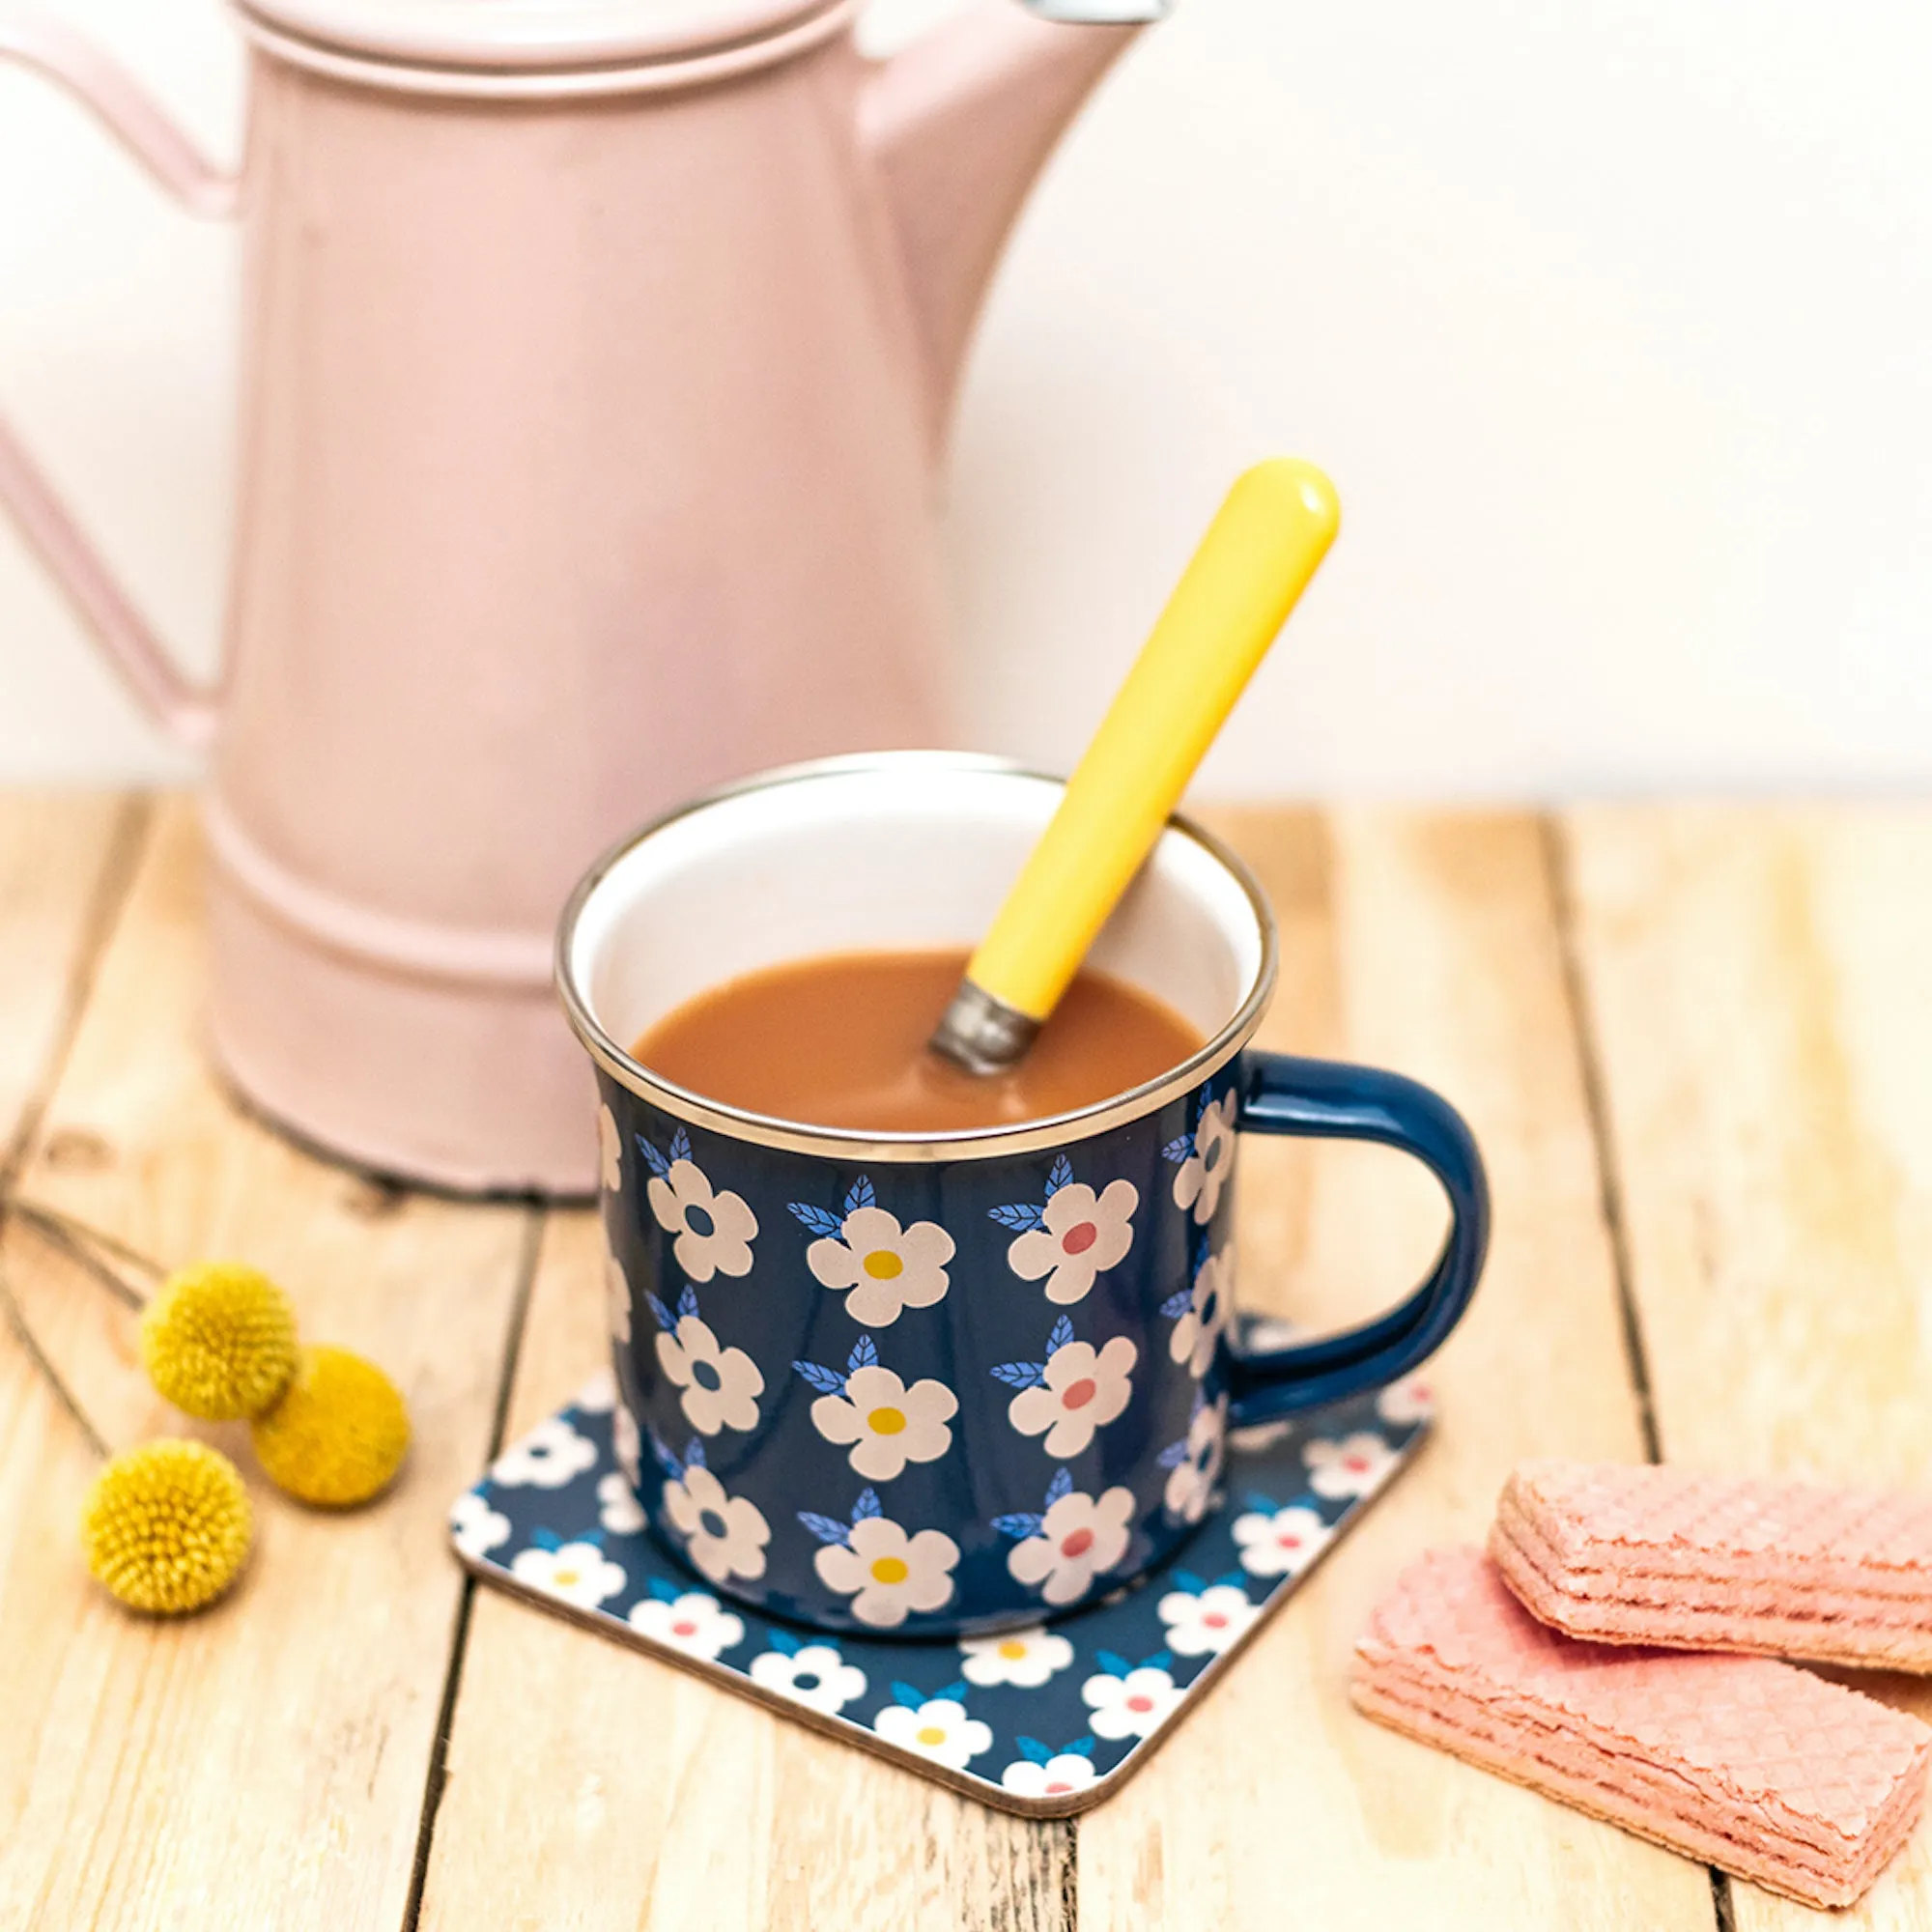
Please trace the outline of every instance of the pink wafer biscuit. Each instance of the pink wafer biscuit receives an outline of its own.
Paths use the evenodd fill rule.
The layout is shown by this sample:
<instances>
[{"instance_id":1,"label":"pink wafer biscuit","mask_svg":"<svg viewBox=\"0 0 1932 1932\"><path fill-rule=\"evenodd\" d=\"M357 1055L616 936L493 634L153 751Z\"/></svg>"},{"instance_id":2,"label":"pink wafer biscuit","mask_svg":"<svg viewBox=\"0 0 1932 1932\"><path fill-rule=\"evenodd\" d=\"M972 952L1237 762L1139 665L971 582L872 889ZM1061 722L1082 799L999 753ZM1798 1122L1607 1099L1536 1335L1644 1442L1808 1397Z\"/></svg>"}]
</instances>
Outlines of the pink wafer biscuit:
<instances>
[{"instance_id":1,"label":"pink wafer biscuit","mask_svg":"<svg viewBox=\"0 0 1932 1932\"><path fill-rule=\"evenodd\" d=\"M1571 1634L1594 1640L1824 1660L1859 1666L1932 1673L1932 1498L1691 1474L1667 1467L1541 1462L1520 1464L1503 1490L1489 1548L1510 1587L1538 1617Z\"/></svg>"},{"instance_id":2,"label":"pink wafer biscuit","mask_svg":"<svg viewBox=\"0 0 1932 1932\"><path fill-rule=\"evenodd\" d=\"M1359 1708L1385 1723L1654 1841L1813 1906L1843 1906L1861 1896L1912 1832L1922 1804L1932 1731L1913 1718L1789 1665L1738 1656L1697 1656L1577 1643L1537 1622L1514 1598L1479 1549L1436 1550L1410 1567L1380 1602L1356 1648L1350 1693Z\"/></svg>"}]
</instances>

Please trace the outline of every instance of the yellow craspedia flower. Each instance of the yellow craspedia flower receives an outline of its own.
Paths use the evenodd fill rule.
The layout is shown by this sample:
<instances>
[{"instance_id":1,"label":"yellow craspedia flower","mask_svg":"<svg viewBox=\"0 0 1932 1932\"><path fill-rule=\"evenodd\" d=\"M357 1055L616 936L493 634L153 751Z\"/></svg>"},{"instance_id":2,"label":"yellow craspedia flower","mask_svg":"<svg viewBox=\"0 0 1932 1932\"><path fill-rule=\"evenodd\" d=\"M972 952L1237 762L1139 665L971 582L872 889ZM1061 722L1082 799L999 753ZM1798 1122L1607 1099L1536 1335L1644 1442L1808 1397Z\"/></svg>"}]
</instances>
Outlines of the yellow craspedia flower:
<instances>
[{"instance_id":1,"label":"yellow craspedia flower","mask_svg":"<svg viewBox=\"0 0 1932 1932\"><path fill-rule=\"evenodd\" d=\"M389 1483L404 1458L411 1436L409 1414L399 1391L382 1371L353 1352L329 1346L300 1348L296 1372L279 1403L251 1424L252 1438L262 1468L276 1485L302 1502L328 1507L348 1507L369 1500Z\"/></svg>"},{"instance_id":2,"label":"yellow craspedia flower","mask_svg":"<svg viewBox=\"0 0 1932 1932\"><path fill-rule=\"evenodd\" d=\"M255 1416L273 1404L287 1385L295 1368L297 1336L294 1313L287 1296L260 1271L242 1264L210 1262L184 1268L168 1278L144 1314L140 1333L142 1360L157 1393L185 1412L211 1421L224 1421Z\"/></svg>"},{"instance_id":3,"label":"yellow craspedia flower","mask_svg":"<svg viewBox=\"0 0 1932 1932\"><path fill-rule=\"evenodd\" d=\"M192 1612L213 1602L231 1586L246 1558L251 1537L251 1512L242 1478L229 1459L206 1445L191 1440L163 1439L147 1443L112 1458L93 1484L83 1508L81 1534L87 1569L119 1602L138 1611L172 1615Z\"/></svg>"}]
</instances>

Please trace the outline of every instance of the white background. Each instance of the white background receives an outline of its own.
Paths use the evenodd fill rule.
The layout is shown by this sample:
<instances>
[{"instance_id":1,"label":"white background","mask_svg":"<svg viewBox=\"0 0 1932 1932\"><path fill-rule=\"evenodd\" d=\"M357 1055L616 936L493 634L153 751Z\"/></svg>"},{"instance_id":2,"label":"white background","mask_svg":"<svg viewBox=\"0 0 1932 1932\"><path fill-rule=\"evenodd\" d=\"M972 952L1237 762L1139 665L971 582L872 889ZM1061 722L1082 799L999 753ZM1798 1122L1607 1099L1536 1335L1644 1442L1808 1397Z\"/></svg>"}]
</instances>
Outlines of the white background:
<instances>
[{"instance_id":1,"label":"white background","mask_svg":"<svg viewBox=\"0 0 1932 1932\"><path fill-rule=\"evenodd\" d=\"M1213 756L1204 787L1225 795L1322 791L1541 796L1634 789L1885 788L1932 778L1932 11L1912 0L1181 0L1098 94L1031 207L986 315L958 418L950 530L966 737L1058 764L1071 758L1229 477L1256 455L1292 450L1324 463L1344 494L1345 538ZM14 69L0 72L0 397L188 661L213 660L227 538L233 275L229 238L176 213L62 95ZM10 530L0 529L0 778L147 776L174 770ZM239 141L241 58L216 0L61 0L58 11L99 34L217 152ZM947 0L884 0L871 38L891 43Z\"/></svg>"}]
</instances>

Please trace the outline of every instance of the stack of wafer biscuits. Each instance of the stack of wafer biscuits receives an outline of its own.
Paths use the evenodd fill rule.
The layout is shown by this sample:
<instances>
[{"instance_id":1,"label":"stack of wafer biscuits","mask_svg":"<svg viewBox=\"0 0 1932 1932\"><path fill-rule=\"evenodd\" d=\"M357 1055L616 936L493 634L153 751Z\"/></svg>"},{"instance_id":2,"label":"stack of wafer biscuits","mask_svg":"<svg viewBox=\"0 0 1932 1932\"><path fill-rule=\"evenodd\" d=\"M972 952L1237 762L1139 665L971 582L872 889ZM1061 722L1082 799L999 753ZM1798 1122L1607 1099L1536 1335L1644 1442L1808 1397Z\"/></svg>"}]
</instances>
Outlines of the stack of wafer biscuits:
<instances>
[{"instance_id":1,"label":"stack of wafer biscuits","mask_svg":"<svg viewBox=\"0 0 1932 1932\"><path fill-rule=\"evenodd\" d=\"M1364 1712L1396 1728L1685 1854L1815 1906L1843 1906L1859 1898L1910 1834L1923 1806L1932 1730L1913 1717L1774 1658L1814 1658L1877 1668L1932 1670L1932 1504L1902 1497L1700 1477L1662 1468L1544 1463L1520 1466L1505 1487L1488 1555L1472 1548L1432 1552L1399 1577L1357 1645L1350 1694Z\"/></svg>"},{"instance_id":2,"label":"stack of wafer biscuits","mask_svg":"<svg viewBox=\"0 0 1932 1932\"><path fill-rule=\"evenodd\" d=\"M1857 1667L1932 1672L1932 1498L1697 1475L1665 1467L1542 1462L1519 1465L1502 1492L1488 1548L1513 1591L1538 1618L1573 1635L1596 1641L1730 1651L1832 1662Z\"/></svg>"}]
</instances>

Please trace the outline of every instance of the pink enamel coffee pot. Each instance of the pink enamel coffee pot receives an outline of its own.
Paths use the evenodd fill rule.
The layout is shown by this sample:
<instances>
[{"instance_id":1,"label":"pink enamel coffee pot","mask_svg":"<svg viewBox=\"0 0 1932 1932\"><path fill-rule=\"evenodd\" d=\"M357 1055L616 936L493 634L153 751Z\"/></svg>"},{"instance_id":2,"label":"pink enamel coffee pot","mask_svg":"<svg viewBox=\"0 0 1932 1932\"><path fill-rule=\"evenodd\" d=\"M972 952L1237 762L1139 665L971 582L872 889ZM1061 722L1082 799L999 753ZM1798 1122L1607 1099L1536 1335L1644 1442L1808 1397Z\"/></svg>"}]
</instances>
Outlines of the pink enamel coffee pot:
<instances>
[{"instance_id":1,"label":"pink enamel coffee pot","mask_svg":"<svg viewBox=\"0 0 1932 1932\"><path fill-rule=\"evenodd\" d=\"M983 0L889 61L864 59L851 41L857 0L242 0L236 16L251 46L247 138L239 176L211 166L115 65L69 30L0 1L0 49L68 85L189 210L241 223L244 311L237 529L220 689L187 682L2 424L0 494L142 703L176 741L206 752L214 1052L246 1097L303 1138L372 1168L466 1189L587 1190L595 1179L588 1078L551 994L552 928L569 886L594 853L671 802L741 772L838 751L947 742L934 483L950 399L978 302L1011 220L1059 132L1156 0Z\"/></svg>"}]
</instances>

